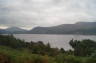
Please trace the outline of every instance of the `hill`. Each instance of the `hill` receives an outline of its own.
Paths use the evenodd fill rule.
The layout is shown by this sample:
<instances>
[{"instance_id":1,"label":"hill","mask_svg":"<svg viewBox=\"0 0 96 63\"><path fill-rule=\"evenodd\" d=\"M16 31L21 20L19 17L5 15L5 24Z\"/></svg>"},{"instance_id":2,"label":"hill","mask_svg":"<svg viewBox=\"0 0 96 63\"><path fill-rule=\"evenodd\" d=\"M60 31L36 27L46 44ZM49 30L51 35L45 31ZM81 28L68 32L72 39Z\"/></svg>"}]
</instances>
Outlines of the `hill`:
<instances>
[{"instance_id":1,"label":"hill","mask_svg":"<svg viewBox=\"0 0 96 63\"><path fill-rule=\"evenodd\" d=\"M27 33L27 30L22 29L18 27L12 27L5 29L1 29L0 32L4 34L18 34Z\"/></svg>"},{"instance_id":2,"label":"hill","mask_svg":"<svg viewBox=\"0 0 96 63\"><path fill-rule=\"evenodd\" d=\"M74 24L64 24L56 26L48 27L35 27L35 28L28 31L29 30L25 30L17 27L11 27L4 30L0 29L0 33L5 34L77 34L90 35L95 35L96 33L96 22L78 22Z\"/></svg>"},{"instance_id":3,"label":"hill","mask_svg":"<svg viewBox=\"0 0 96 63\"><path fill-rule=\"evenodd\" d=\"M74 24L63 24L58 26L48 27L37 27L29 31L31 32L28 33L37 34L96 34L96 22L78 22Z\"/></svg>"}]
</instances>

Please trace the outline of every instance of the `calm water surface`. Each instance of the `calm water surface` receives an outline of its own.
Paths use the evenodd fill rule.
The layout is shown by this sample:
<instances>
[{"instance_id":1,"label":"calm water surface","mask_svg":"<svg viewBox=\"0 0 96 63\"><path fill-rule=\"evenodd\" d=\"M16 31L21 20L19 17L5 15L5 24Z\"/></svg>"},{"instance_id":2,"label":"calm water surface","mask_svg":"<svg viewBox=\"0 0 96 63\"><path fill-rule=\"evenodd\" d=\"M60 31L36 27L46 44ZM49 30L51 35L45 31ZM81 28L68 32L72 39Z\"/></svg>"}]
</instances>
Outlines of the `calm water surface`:
<instances>
[{"instance_id":1,"label":"calm water surface","mask_svg":"<svg viewBox=\"0 0 96 63\"><path fill-rule=\"evenodd\" d=\"M52 47L64 48L66 50L71 49L71 45L70 47L69 42L71 39L79 40L88 39L95 40L96 42L96 36L94 35L55 35L41 34L15 34L13 35L17 38L22 39L29 42L31 41L35 41L35 42L39 41L43 41L45 44L49 42L50 43Z\"/></svg>"}]
</instances>

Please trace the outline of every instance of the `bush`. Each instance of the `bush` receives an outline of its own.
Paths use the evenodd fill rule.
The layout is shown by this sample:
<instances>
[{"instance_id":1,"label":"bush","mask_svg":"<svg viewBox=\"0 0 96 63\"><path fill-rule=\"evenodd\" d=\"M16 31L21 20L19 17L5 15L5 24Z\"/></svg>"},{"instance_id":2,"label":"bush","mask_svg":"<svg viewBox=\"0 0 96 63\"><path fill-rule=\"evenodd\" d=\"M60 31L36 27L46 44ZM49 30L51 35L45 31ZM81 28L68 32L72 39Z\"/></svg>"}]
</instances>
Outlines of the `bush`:
<instances>
[{"instance_id":1,"label":"bush","mask_svg":"<svg viewBox=\"0 0 96 63\"><path fill-rule=\"evenodd\" d=\"M0 63L10 63L10 59L6 54L0 53Z\"/></svg>"}]
</instances>

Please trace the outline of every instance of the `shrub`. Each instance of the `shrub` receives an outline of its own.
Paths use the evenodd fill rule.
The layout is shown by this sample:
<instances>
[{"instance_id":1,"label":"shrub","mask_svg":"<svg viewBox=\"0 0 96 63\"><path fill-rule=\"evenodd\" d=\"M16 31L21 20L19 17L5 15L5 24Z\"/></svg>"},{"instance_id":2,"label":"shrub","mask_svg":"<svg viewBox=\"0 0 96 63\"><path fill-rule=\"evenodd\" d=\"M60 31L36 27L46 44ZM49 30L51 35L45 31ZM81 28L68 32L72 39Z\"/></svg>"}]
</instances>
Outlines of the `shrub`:
<instances>
[{"instance_id":1,"label":"shrub","mask_svg":"<svg viewBox=\"0 0 96 63\"><path fill-rule=\"evenodd\" d=\"M0 63L10 63L10 59L9 56L5 55L7 54L0 53Z\"/></svg>"}]
</instances>

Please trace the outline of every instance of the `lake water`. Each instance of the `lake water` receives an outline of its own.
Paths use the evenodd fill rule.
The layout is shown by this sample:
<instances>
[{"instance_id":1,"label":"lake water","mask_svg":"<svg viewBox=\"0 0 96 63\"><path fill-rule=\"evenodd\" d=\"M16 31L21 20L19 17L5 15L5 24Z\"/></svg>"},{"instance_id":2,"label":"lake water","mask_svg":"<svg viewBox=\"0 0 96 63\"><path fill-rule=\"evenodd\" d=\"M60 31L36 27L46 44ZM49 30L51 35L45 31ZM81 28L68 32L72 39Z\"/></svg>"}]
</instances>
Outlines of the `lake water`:
<instances>
[{"instance_id":1,"label":"lake water","mask_svg":"<svg viewBox=\"0 0 96 63\"><path fill-rule=\"evenodd\" d=\"M96 41L96 36L94 35L57 35L43 34L14 34L15 37L21 39L22 39L28 42L32 41L37 42L38 41L42 41L46 44L49 42L50 43L52 47L64 48L66 50L71 49L71 46L69 45L69 41L72 39L78 40L89 39Z\"/></svg>"}]
</instances>

